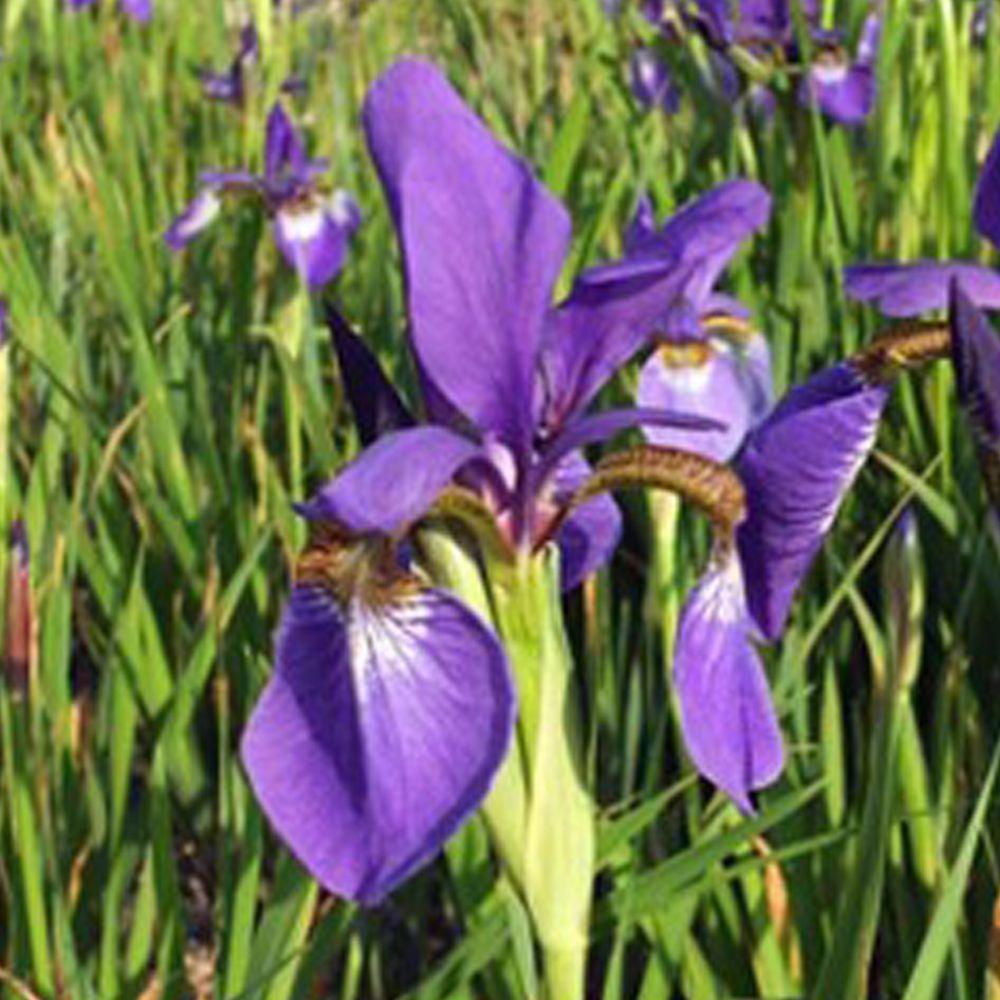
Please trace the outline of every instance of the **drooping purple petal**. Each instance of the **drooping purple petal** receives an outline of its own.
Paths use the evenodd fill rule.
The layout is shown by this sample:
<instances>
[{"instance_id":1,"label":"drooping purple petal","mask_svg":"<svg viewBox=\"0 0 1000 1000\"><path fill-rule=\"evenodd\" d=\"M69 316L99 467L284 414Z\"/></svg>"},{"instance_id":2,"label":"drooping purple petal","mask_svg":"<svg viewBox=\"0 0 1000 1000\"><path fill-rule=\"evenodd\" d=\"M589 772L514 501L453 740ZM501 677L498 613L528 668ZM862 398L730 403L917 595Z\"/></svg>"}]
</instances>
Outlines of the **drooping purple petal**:
<instances>
[{"instance_id":1,"label":"drooping purple petal","mask_svg":"<svg viewBox=\"0 0 1000 1000\"><path fill-rule=\"evenodd\" d=\"M905 264L883 263L855 265L844 269L845 292L852 298L862 301L874 301L885 316L908 317L932 310L944 310L948 304L948 291L951 281L956 279L974 304L986 309L1000 309L1000 273L974 263L919 261Z\"/></svg>"},{"instance_id":2,"label":"drooping purple petal","mask_svg":"<svg viewBox=\"0 0 1000 1000\"><path fill-rule=\"evenodd\" d=\"M950 312L952 358L958 395L978 445L981 463L991 502L1000 503L1000 343L992 326L956 283L952 289Z\"/></svg>"},{"instance_id":3,"label":"drooping purple petal","mask_svg":"<svg viewBox=\"0 0 1000 1000\"><path fill-rule=\"evenodd\" d=\"M973 216L976 229L996 246L1000 248L1000 129L994 136L987 156L977 181L973 209Z\"/></svg>"},{"instance_id":4,"label":"drooping purple petal","mask_svg":"<svg viewBox=\"0 0 1000 1000\"><path fill-rule=\"evenodd\" d=\"M820 547L844 497L873 446L880 416L889 396L888 386L867 386L849 363L842 363L826 369L790 391L767 420L751 433L737 467L747 491L748 516L737 532L750 611L765 638L773 640L782 632L794 593Z\"/></svg>"},{"instance_id":5,"label":"drooping purple petal","mask_svg":"<svg viewBox=\"0 0 1000 1000\"><path fill-rule=\"evenodd\" d=\"M574 588L608 561L617 545L621 534L621 513L611 495L603 494L577 507L564 521L556 538L560 551L561 580L562 588L567 591ZM562 507L591 475L592 468L580 452L573 452L560 463L553 473L553 491L556 504Z\"/></svg>"},{"instance_id":6,"label":"drooping purple petal","mask_svg":"<svg viewBox=\"0 0 1000 1000\"><path fill-rule=\"evenodd\" d=\"M388 197L403 252L413 345L438 390L482 428L499 432L523 452L529 448L534 429L533 399L535 367L544 318L569 239L569 219L563 207L545 191L525 164L497 142L434 66L416 59L402 59L370 88L363 115L369 145Z\"/></svg>"},{"instance_id":7,"label":"drooping purple petal","mask_svg":"<svg viewBox=\"0 0 1000 1000\"><path fill-rule=\"evenodd\" d=\"M164 241L171 250L178 251L183 249L216 218L221 208L221 200L218 189L214 187L203 187L171 224L164 235Z\"/></svg>"},{"instance_id":8,"label":"drooping purple petal","mask_svg":"<svg viewBox=\"0 0 1000 1000\"><path fill-rule=\"evenodd\" d=\"M809 69L800 92L803 103L808 104L812 98L823 113L836 121L846 124L863 123L873 108L876 89L874 73L870 67L847 63L841 52L831 56L820 56Z\"/></svg>"},{"instance_id":9,"label":"drooping purple petal","mask_svg":"<svg viewBox=\"0 0 1000 1000\"><path fill-rule=\"evenodd\" d=\"M726 426L715 431L693 431L665 426L648 426L643 433L652 444L696 452L720 462L727 462L737 451L751 425L751 405L759 392L752 388L753 374L744 358L726 343L714 342L691 346L687 351L668 345L653 352L640 371L637 399L640 406L647 409L661 409L716 419Z\"/></svg>"},{"instance_id":10,"label":"drooping purple petal","mask_svg":"<svg viewBox=\"0 0 1000 1000\"><path fill-rule=\"evenodd\" d=\"M630 58L629 69L630 87L635 98L644 109L651 110L657 108L667 115L676 114L680 107L680 95L669 66L654 48L644 47L636 50Z\"/></svg>"},{"instance_id":11,"label":"drooping purple petal","mask_svg":"<svg viewBox=\"0 0 1000 1000\"><path fill-rule=\"evenodd\" d=\"M754 812L749 792L772 783L780 774L784 763L783 743L761 662L751 642L752 624L748 616L738 558L732 554L719 565L713 565L688 597L680 617L674 664L674 679L680 707L682 730L686 747L698 771L728 794L744 812Z\"/></svg>"},{"instance_id":12,"label":"drooping purple petal","mask_svg":"<svg viewBox=\"0 0 1000 1000\"><path fill-rule=\"evenodd\" d=\"M411 591L375 607L354 599L344 608L321 587L297 585L287 606L277 640L275 672L251 718L242 740L242 756L255 792L273 826L303 864L330 892L368 904L376 903L432 856L482 801L507 751L514 718L514 694L505 655L493 633L471 612L450 595L436 590Z\"/></svg>"},{"instance_id":13,"label":"drooping purple petal","mask_svg":"<svg viewBox=\"0 0 1000 1000\"><path fill-rule=\"evenodd\" d=\"M336 309L327 305L327 319L339 365L343 387L349 401L360 441L366 446L387 433L414 425L413 418L392 384L385 375L377 359L362 339L353 332Z\"/></svg>"},{"instance_id":14,"label":"drooping purple petal","mask_svg":"<svg viewBox=\"0 0 1000 1000\"><path fill-rule=\"evenodd\" d=\"M310 519L334 521L356 533L374 533L390 535L422 516L463 465L479 453L478 446L446 429L432 426L418 426L388 433L369 447L327 484L307 503L298 506L299 513Z\"/></svg>"},{"instance_id":15,"label":"drooping purple petal","mask_svg":"<svg viewBox=\"0 0 1000 1000\"><path fill-rule=\"evenodd\" d=\"M360 223L360 212L354 200L344 191L337 191L330 199L318 197L301 202L292 202L277 210L274 222L275 239L279 249L290 265L298 271L310 286L319 287L331 280L341 268L349 239Z\"/></svg>"}]
</instances>

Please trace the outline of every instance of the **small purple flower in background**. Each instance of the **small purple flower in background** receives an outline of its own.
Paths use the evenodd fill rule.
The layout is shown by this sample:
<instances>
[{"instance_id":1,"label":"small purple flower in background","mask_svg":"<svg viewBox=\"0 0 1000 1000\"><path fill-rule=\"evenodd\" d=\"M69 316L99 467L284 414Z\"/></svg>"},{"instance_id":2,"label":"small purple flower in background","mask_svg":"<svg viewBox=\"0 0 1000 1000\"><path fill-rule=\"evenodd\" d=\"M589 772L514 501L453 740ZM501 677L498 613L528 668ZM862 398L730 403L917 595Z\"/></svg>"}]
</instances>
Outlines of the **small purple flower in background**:
<instances>
[{"instance_id":1,"label":"small purple flower in background","mask_svg":"<svg viewBox=\"0 0 1000 1000\"><path fill-rule=\"evenodd\" d=\"M7 301L4 297L0 296L0 347L5 346L9 341L10 336L9 307Z\"/></svg>"},{"instance_id":2,"label":"small purple flower in background","mask_svg":"<svg viewBox=\"0 0 1000 1000\"><path fill-rule=\"evenodd\" d=\"M257 797L277 831L314 875L333 892L375 903L432 854L482 800L506 752L514 718L514 695L505 653L490 629L457 599L423 581L403 555L402 541L414 526L436 510L464 511L504 559L523 559L554 539L562 550L563 584L570 587L609 558L618 536L619 514L610 498L580 489L592 477L581 448L642 423L712 428L708 420L639 408L584 415L600 388L642 345L648 326L701 263L700 235L692 230L683 251L616 275L612 265L577 283L567 300L555 308L550 299L569 245L570 224L564 208L537 182L526 165L499 144L432 65L408 58L394 65L372 87L363 110L366 134L396 225L405 267L410 341L421 377L427 423L418 425L362 341L334 314L331 321L341 374L366 449L299 510L311 522L312 540L297 564L293 591L279 630L275 670L243 737L243 756Z\"/></svg>"},{"instance_id":3,"label":"small purple flower in background","mask_svg":"<svg viewBox=\"0 0 1000 1000\"><path fill-rule=\"evenodd\" d=\"M310 285L319 286L331 280L341 267L349 240L361 221L358 207L349 194L339 190L328 196L319 189L315 178L327 169L326 161L308 159L301 139L281 105L276 105L268 117L264 174L259 176L243 170L203 173L201 190L170 226L163 239L176 252L184 248L216 218L227 195L252 196L261 200L273 221L275 240L282 254Z\"/></svg>"},{"instance_id":4,"label":"small purple flower in background","mask_svg":"<svg viewBox=\"0 0 1000 1000\"><path fill-rule=\"evenodd\" d=\"M630 83L633 95L645 109L658 108L668 115L677 113L680 106L680 94L675 84L669 67L654 47L644 47L636 50L630 60Z\"/></svg>"},{"instance_id":5,"label":"small purple flower in background","mask_svg":"<svg viewBox=\"0 0 1000 1000\"><path fill-rule=\"evenodd\" d=\"M657 28L664 41L680 43L686 31L702 35L708 47L714 80L710 82L724 100L733 101L738 96L743 54L751 58L765 75L798 67L801 61L791 4L795 0L742 0L734 10L722 0L697 0L692 4L682 4L672 0L647 0L640 6L647 21ZM875 69L881 18L873 14L864 21L855 58L851 61L843 45L843 33L820 27L819 6L814 0L802 0L801 7L815 52L810 66L804 67L798 96L804 105L814 100L821 111L835 121L851 124L863 121L873 108L876 90ZM747 88L748 99L765 113L774 107L773 96L763 80L754 77Z\"/></svg>"},{"instance_id":6,"label":"small purple flower in background","mask_svg":"<svg viewBox=\"0 0 1000 1000\"><path fill-rule=\"evenodd\" d=\"M152 0L119 0L120 6L131 19L140 22L146 22L151 18L153 11L153 5ZM94 5L98 0L66 0L69 6L75 9L80 9Z\"/></svg>"},{"instance_id":7,"label":"small purple flower in background","mask_svg":"<svg viewBox=\"0 0 1000 1000\"><path fill-rule=\"evenodd\" d=\"M245 98L245 76L247 69L259 60L259 43L257 31L252 23L248 23L241 29L239 48L228 69L222 73L204 69L199 72L204 95L209 99L240 106Z\"/></svg>"},{"instance_id":8,"label":"small purple flower in background","mask_svg":"<svg viewBox=\"0 0 1000 1000\"><path fill-rule=\"evenodd\" d=\"M876 86L874 71L881 28L880 17L871 14L864 23L854 61L850 62L842 44L840 33L815 31L813 42L817 49L803 83L802 98L807 104L811 96L821 111L838 122L849 124L865 121L874 105Z\"/></svg>"},{"instance_id":9,"label":"small purple flower in background","mask_svg":"<svg viewBox=\"0 0 1000 1000\"><path fill-rule=\"evenodd\" d=\"M253 23L248 23L241 29L239 47L227 70L221 72L205 69L198 71L203 93L208 99L236 106L242 105L246 101L250 70L260 61L259 36ZM307 88L303 77L294 74L283 81L280 88L282 93L291 95L304 92Z\"/></svg>"}]
</instances>

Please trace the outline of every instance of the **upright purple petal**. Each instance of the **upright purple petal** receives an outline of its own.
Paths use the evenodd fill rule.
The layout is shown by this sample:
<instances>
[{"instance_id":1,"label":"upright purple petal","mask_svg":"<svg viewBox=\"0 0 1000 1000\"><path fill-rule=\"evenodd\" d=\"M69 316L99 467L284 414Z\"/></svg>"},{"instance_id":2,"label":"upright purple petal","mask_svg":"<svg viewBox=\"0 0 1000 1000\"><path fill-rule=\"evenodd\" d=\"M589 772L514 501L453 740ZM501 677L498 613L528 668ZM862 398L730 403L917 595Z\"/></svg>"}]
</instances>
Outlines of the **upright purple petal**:
<instances>
[{"instance_id":1,"label":"upright purple petal","mask_svg":"<svg viewBox=\"0 0 1000 1000\"><path fill-rule=\"evenodd\" d=\"M680 107L680 95L669 66L654 48L644 47L636 50L631 56L629 66L630 86L635 99L647 110L658 109L668 115L676 114Z\"/></svg>"},{"instance_id":2,"label":"upright purple petal","mask_svg":"<svg viewBox=\"0 0 1000 1000\"><path fill-rule=\"evenodd\" d=\"M328 199L318 197L293 201L278 209L274 222L275 239L280 251L291 266L297 270L310 286L319 287L331 280L341 269L350 238L360 223L360 212L354 200L344 191L338 191Z\"/></svg>"},{"instance_id":3,"label":"upright purple petal","mask_svg":"<svg viewBox=\"0 0 1000 1000\"><path fill-rule=\"evenodd\" d=\"M414 421L407 408L391 383L385 375L377 359L362 339L353 332L336 309L328 305L327 319L339 365L343 387L349 401L360 440L366 446L387 433L412 426Z\"/></svg>"},{"instance_id":4,"label":"upright purple petal","mask_svg":"<svg viewBox=\"0 0 1000 1000\"><path fill-rule=\"evenodd\" d=\"M312 500L298 508L300 513L309 519L334 521L355 533L373 533L390 535L422 516L463 465L479 453L478 446L446 429L432 426L419 426L389 433L370 446L319 491Z\"/></svg>"},{"instance_id":5,"label":"upright purple petal","mask_svg":"<svg viewBox=\"0 0 1000 1000\"><path fill-rule=\"evenodd\" d=\"M654 351L641 369L637 397L638 405L648 409L662 409L717 419L724 427L714 431L688 430L666 426L647 426L644 436L653 444L696 452L720 462L727 462L737 451L751 425L752 406L763 390L753 387L755 376L745 357L740 355L735 347L714 340L707 343L683 345L666 345Z\"/></svg>"},{"instance_id":6,"label":"upright purple petal","mask_svg":"<svg viewBox=\"0 0 1000 1000\"><path fill-rule=\"evenodd\" d=\"M267 121L265 149L265 176L268 184L274 187L280 187L289 184L304 183L308 178L308 160L302 141L283 106L278 103L273 106Z\"/></svg>"},{"instance_id":7,"label":"upright purple petal","mask_svg":"<svg viewBox=\"0 0 1000 1000\"><path fill-rule=\"evenodd\" d=\"M1000 248L1000 129L994 137L988 154L978 178L974 197L973 216L976 229L996 246Z\"/></svg>"},{"instance_id":8,"label":"upright purple petal","mask_svg":"<svg viewBox=\"0 0 1000 1000\"><path fill-rule=\"evenodd\" d=\"M996 507L1000 507L1000 347L995 330L956 283L952 289L950 315L952 335L952 359L956 377L957 392L977 443L982 471L991 502Z\"/></svg>"},{"instance_id":9,"label":"upright purple petal","mask_svg":"<svg viewBox=\"0 0 1000 1000\"><path fill-rule=\"evenodd\" d=\"M842 363L824 370L790 391L771 415L751 434L737 467L747 491L748 517L737 531L750 611L766 639L776 639L784 627L793 595L818 551L844 497L874 444L878 423L890 391L885 385L867 386L850 364Z\"/></svg>"},{"instance_id":10,"label":"upright purple petal","mask_svg":"<svg viewBox=\"0 0 1000 1000\"><path fill-rule=\"evenodd\" d=\"M560 558L562 588L567 591L577 586L588 576L595 572L610 559L621 535L621 514L613 497L603 494L577 507L564 521L557 536ZM591 475L592 468L580 452L573 452L560 463L553 475L553 491L555 504L563 507Z\"/></svg>"},{"instance_id":11,"label":"upright purple petal","mask_svg":"<svg viewBox=\"0 0 1000 1000\"><path fill-rule=\"evenodd\" d=\"M201 232L215 220L221 208L221 200L218 188L205 186L174 220L164 234L164 241L171 250L178 251L183 249Z\"/></svg>"},{"instance_id":12,"label":"upright purple petal","mask_svg":"<svg viewBox=\"0 0 1000 1000\"><path fill-rule=\"evenodd\" d=\"M535 370L542 326L569 239L569 219L563 207L536 181L527 165L499 144L431 63L405 58L389 69L370 90L363 113L368 142L388 197L403 252L413 343L423 366L440 392L482 428L497 431L526 453L534 431L533 399Z\"/></svg>"},{"instance_id":13,"label":"upright purple petal","mask_svg":"<svg viewBox=\"0 0 1000 1000\"><path fill-rule=\"evenodd\" d=\"M958 262L920 261L906 264L882 263L855 265L844 269L845 291L849 297L862 301L874 301L885 316L908 317L929 311L947 309L949 285L956 279L973 303L983 308L1000 309L1000 273L980 265Z\"/></svg>"},{"instance_id":14,"label":"upright purple petal","mask_svg":"<svg viewBox=\"0 0 1000 1000\"><path fill-rule=\"evenodd\" d=\"M336 894L373 905L434 854L483 799L506 753L513 726L514 696L506 658L495 636L473 613L448 594L433 590L409 590L385 603L369 606L354 598L344 607L320 586L296 585L277 634L276 671L253 713L242 740L242 756L256 794L268 818L294 854L325 887Z\"/></svg>"},{"instance_id":15,"label":"upright purple petal","mask_svg":"<svg viewBox=\"0 0 1000 1000\"><path fill-rule=\"evenodd\" d=\"M754 812L749 792L772 783L780 775L784 761L783 743L762 665L750 638L753 627L748 616L738 558L733 555L712 566L688 597L679 620L674 666L674 679L680 707L682 731L686 747L698 771L728 794L744 812Z\"/></svg>"}]
</instances>

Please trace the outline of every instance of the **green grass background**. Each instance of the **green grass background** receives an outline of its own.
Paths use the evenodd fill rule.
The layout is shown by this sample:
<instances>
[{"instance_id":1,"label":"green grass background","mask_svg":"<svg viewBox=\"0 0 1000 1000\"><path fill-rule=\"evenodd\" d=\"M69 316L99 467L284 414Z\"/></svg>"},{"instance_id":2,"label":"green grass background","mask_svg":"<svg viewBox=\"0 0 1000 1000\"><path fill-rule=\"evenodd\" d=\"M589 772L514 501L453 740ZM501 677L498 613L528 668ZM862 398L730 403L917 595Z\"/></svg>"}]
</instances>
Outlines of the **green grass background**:
<instances>
[{"instance_id":1,"label":"green grass background","mask_svg":"<svg viewBox=\"0 0 1000 1000\"><path fill-rule=\"evenodd\" d=\"M645 29L635 10L610 23L595 0L332 0L295 19L255 0L264 56L243 112L204 101L194 70L226 65L236 46L238 4L161 1L149 26L132 26L110 3L74 16L57 0L0 1L0 290L11 302L14 340L0 355L0 530L15 515L28 523L37 614L37 661L25 696L0 688L0 993L6 997L183 997L257 998L519 998L537 993L538 970L524 906L496 876L478 819L457 834L441 859L371 913L323 895L275 840L252 798L235 752L240 732L269 671L271 640L302 531L290 509L357 449L319 311L275 253L265 220L250 206L234 208L183 256L169 255L160 237L205 168L261 164L263 118L289 69L308 74L309 95L288 102L336 184L356 193L366 218L331 295L404 385L412 389L395 238L358 126L364 89L400 53L429 54L502 138L527 158L571 210L576 232L567 272L614 254L639 192L649 189L661 214L736 173L759 178L775 195L773 221L731 268L728 281L770 339L781 390L863 343L880 325L873 312L844 303L838 267L863 257L990 256L969 222L975 172L1000 117L1000 19L993 10L985 42L973 45L971 1L888 0L879 63L879 104L867 126L849 131L803 113L754 123L710 97L690 71L679 117L642 113L627 91L626 58ZM593 998L1000 998L995 741L1000 726L1000 556L947 365L903 379L887 413L877 446L804 589L783 642L765 654L789 749L788 771L749 820L697 782L679 744L666 655L677 607L705 559L704 530L686 515L652 560L657 513L641 495L626 496L627 534L616 562L569 604L601 819L599 876L588 981ZM920 550L905 556L889 541L894 520L908 503L916 512ZM827 19L857 31L864 3L828 4ZM625 399L635 372L624 373L605 396Z\"/></svg>"}]
</instances>

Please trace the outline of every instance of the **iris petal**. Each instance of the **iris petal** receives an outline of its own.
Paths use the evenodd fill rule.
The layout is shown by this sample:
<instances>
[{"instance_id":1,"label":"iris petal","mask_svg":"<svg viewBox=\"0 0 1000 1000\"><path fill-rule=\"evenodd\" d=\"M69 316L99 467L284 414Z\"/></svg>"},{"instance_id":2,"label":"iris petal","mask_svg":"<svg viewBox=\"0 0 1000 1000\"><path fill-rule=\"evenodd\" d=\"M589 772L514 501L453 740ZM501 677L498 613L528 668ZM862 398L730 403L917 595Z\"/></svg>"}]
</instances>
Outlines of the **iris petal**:
<instances>
[{"instance_id":1,"label":"iris petal","mask_svg":"<svg viewBox=\"0 0 1000 1000\"><path fill-rule=\"evenodd\" d=\"M422 516L462 466L480 452L477 445L444 428L432 426L418 426L388 433L370 446L319 491L313 499L297 508L302 515L313 520L325 519L337 522L353 532L390 535Z\"/></svg>"},{"instance_id":2,"label":"iris petal","mask_svg":"<svg viewBox=\"0 0 1000 1000\"><path fill-rule=\"evenodd\" d=\"M1000 248L1000 130L995 135L988 154L977 181L973 209L974 222L978 231L995 245Z\"/></svg>"},{"instance_id":3,"label":"iris petal","mask_svg":"<svg viewBox=\"0 0 1000 1000\"><path fill-rule=\"evenodd\" d=\"M354 201L344 192L337 192L330 201L318 200L304 208L295 204L278 209L275 217L274 228L276 243L289 264L297 270L308 284L314 287L321 286L331 280L341 268L349 239L360 223L360 214Z\"/></svg>"},{"instance_id":4,"label":"iris petal","mask_svg":"<svg viewBox=\"0 0 1000 1000\"><path fill-rule=\"evenodd\" d=\"M945 309L948 304L948 290L952 280L958 279L963 290L977 306L992 309L1000 309L1000 273L975 264L920 261L906 264L882 263L856 265L844 268L845 290L848 296L860 301L874 301L886 316L903 317L915 316L928 311Z\"/></svg>"},{"instance_id":5,"label":"iris petal","mask_svg":"<svg viewBox=\"0 0 1000 1000\"><path fill-rule=\"evenodd\" d=\"M736 468L747 490L748 516L738 531L739 550L748 587L748 606L764 637L775 640L783 629L794 592L805 575L835 517L841 503L874 444L878 423L890 391L885 385L867 386L852 366L843 363L824 370L805 383L792 389L769 417L750 436Z\"/></svg>"},{"instance_id":6,"label":"iris petal","mask_svg":"<svg viewBox=\"0 0 1000 1000\"><path fill-rule=\"evenodd\" d=\"M573 589L608 561L618 543L621 533L622 517L617 505L611 496L605 494L583 503L567 516L556 538L560 551L561 583L563 590ZM554 474L554 496L557 505L564 505L585 482L594 470L579 452L573 452L560 463Z\"/></svg>"},{"instance_id":7,"label":"iris petal","mask_svg":"<svg viewBox=\"0 0 1000 1000\"><path fill-rule=\"evenodd\" d=\"M330 891L366 903L376 903L431 856L480 803L505 755L513 726L514 696L506 658L494 634L469 610L443 591L421 590L372 608L354 600L342 607L321 587L296 585L277 636L276 670L254 712L242 742L242 755L256 794L277 832L314 876Z\"/></svg>"},{"instance_id":8,"label":"iris petal","mask_svg":"<svg viewBox=\"0 0 1000 1000\"><path fill-rule=\"evenodd\" d=\"M533 399L537 354L544 320L568 244L571 224L562 205L545 191L527 165L499 144L433 65L413 58L396 62L373 86L365 103L364 120L369 144L389 200L403 253L413 342L423 368L438 390L483 430L494 431L523 453L528 453L534 428Z\"/></svg>"},{"instance_id":9,"label":"iris petal","mask_svg":"<svg viewBox=\"0 0 1000 1000\"><path fill-rule=\"evenodd\" d=\"M218 191L212 187L204 187L184 209L171 224L164 235L164 241L171 250L178 251L183 249L217 217L221 208L221 201Z\"/></svg>"},{"instance_id":10,"label":"iris petal","mask_svg":"<svg viewBox=\"0 0 1000 1000\"><path fill-rule=\"evenodd\" d=\"M746 812L754 811L748 793L774 781L782 770L784 759L782 740L761 662L751 642L752 625L747 612L739 563L733 554L710 569L689 596L680 617L674 666L674 678L681 711L681 727L688 751L698 771L723 790Z\"/></svg>"}]
</instances>

